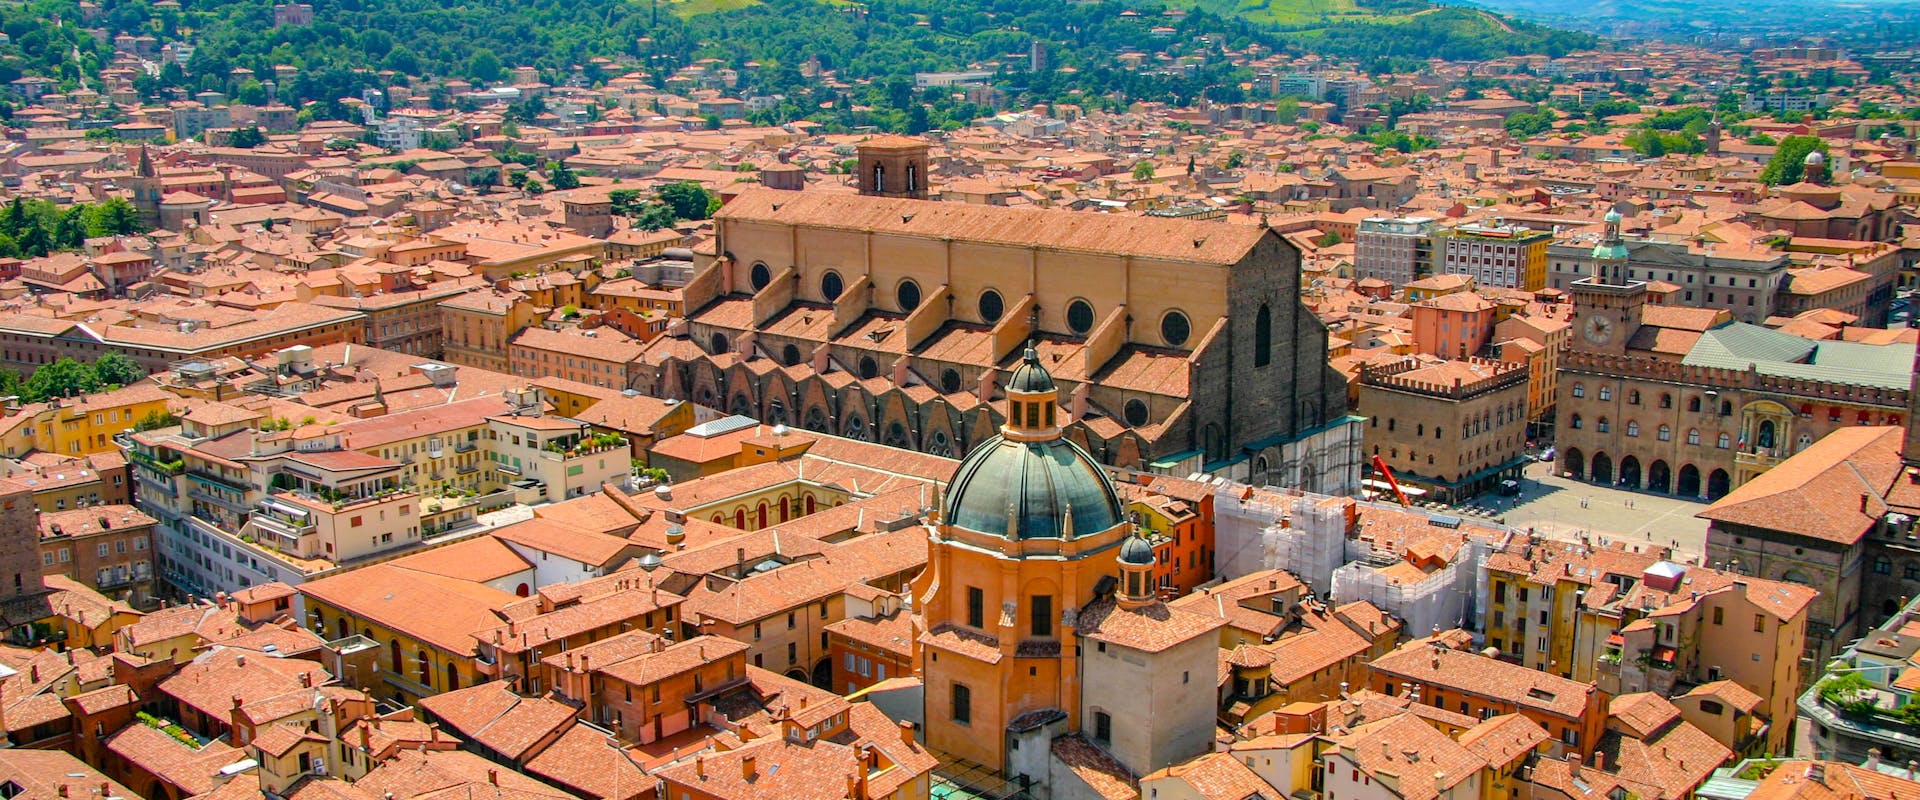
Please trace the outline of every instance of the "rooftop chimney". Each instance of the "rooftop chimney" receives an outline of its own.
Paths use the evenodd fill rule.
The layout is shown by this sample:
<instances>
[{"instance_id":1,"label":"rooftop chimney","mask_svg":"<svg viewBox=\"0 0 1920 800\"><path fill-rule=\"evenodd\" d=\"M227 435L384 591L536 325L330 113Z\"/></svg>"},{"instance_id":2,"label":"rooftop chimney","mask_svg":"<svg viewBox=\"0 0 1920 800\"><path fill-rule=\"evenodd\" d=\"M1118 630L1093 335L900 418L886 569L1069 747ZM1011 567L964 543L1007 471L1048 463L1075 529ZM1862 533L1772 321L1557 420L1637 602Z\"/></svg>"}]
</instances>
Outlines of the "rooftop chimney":
<instances>
[{"instance_id":1,"label":"rooftop chimney","mask_svg":"<svg viewBox=\"0 0 1920 800\"><path fill-rule=\"evenodd\" d=\"M741 761L742 776L744 780L751 781L757 779L756 758L752 755L744 755Z\"/></svg>"}]
</instances>

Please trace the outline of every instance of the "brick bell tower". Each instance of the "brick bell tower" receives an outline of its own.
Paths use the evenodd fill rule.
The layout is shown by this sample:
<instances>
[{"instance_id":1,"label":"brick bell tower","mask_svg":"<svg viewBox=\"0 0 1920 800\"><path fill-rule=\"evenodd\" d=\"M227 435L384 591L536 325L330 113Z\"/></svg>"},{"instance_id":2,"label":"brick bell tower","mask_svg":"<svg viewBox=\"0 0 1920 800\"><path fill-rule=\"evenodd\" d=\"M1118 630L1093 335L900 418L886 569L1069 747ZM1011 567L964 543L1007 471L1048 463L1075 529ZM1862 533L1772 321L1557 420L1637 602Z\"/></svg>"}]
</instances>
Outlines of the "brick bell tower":
<instances>
[{"instance_id":1,"label":"brick bell tower","mask_svg":"<svg viewBox=\"0 0 1920 800\"><path fill-rule=\"evenodd\" d=\"M857 177L860 194L872 196L928 200L927 184L929 145L924 140L907 136L887 135L866 140L857 145Z\"/></svg>"}]
</instances>

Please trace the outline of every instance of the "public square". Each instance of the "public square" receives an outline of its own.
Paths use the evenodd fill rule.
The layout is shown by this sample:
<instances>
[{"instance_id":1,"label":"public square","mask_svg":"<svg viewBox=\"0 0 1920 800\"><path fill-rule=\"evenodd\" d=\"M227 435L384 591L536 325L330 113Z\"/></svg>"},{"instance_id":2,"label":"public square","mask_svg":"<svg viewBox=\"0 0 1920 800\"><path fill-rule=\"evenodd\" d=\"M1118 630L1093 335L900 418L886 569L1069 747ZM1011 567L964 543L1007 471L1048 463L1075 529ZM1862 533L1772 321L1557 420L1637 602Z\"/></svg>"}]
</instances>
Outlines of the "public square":
<instances>
[{"instance_id":1,"label":"public square","mask_svg":"<svg viewBox=\"0 0 1920 800\"><path fill-rule=\"evenodd\" d=\"M1681 561L1699 558L1703 554L1707 523L1694 515L1708 505L1701 501L1627 490L1571 479L1555 474L1550 463L1533 463L1526 467L1518 496L1508 497L1488 492L1456 507L1457 511L1473 517L1497 520L1553 538L1575 541L1590 537L1595 544L1618 541L1634 546L1666 545L1677 549Z\"/></svg>"}]
</instances>

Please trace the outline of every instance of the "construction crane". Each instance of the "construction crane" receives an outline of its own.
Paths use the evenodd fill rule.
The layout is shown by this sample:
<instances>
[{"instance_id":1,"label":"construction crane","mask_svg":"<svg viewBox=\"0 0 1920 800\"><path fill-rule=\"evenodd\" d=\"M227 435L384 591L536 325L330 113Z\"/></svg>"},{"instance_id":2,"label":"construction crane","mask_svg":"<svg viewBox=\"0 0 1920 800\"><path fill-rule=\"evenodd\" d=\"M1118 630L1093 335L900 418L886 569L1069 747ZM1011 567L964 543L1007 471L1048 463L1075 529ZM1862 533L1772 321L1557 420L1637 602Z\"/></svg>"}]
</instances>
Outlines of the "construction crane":
<instances>
[{"instance_id":1,"label":"construction crane","mask_svg":"<svg viewBox=\"0 0 1920 800\"><path fill-rule=\"evenodd\" d=\"M1376 454L1371 457L1372 465L1377 472L1384 477L1388 485L1392 490L1398 501L1404 507L1412 507L1409 501L1393 473L1381 457Z\"/></svg>"}]
</instances>

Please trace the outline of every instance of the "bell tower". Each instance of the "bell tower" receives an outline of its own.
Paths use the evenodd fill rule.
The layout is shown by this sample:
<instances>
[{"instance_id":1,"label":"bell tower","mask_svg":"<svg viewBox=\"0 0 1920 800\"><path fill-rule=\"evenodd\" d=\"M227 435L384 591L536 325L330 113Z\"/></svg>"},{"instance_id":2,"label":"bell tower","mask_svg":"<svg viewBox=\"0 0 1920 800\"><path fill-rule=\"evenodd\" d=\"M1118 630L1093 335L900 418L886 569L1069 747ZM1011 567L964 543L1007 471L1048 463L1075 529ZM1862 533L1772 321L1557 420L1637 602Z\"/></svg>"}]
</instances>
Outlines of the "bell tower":
<instances>
[{"instance_id":1,"label":"bell tower","mask_svg":"<svg viewBox=\"0 0 1920 800\"><path fill-rule=\"evenodd\" d=\"M147 145L141 144L133 177L128 181L134 205L139 214L142 224L153 227L160 223L160 206L162 194L162 186Z\"/></svg>"},{"instance_id":2,"label":"bell tower","mask_svg":"<svg viewBox=\"0 0 1920 800\"><path fill-rule=\"evenodd\" d=\"M929 144L922 139L887 134L857 144L857 178L860 194L872 196L926 200L929 194L927 188Z\"/></svg>"},{"instance_id":3,"label":"bell tower","mask_svg":"<svg viewBox=\"0 0 1920 800\"><path fill-rule=\"evenodd\" d=\"M1591 256L1594 263L1593 274L1572 284L1570 288L1575 308L1573 321L1575 348L1581 351L1625 354L1628 339L1640 325L1647 298L1647 283L1631 278L1628 249L1621 233L1623 218L1616 209L1606 214L1603 240L1594 247Z\"/></svg>"}]
</instances>

